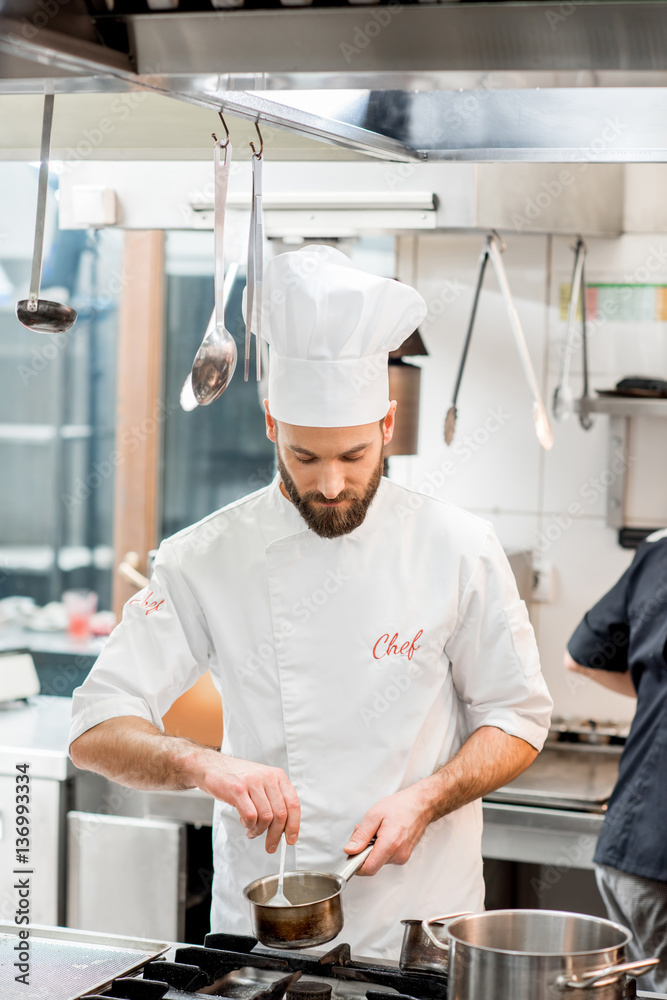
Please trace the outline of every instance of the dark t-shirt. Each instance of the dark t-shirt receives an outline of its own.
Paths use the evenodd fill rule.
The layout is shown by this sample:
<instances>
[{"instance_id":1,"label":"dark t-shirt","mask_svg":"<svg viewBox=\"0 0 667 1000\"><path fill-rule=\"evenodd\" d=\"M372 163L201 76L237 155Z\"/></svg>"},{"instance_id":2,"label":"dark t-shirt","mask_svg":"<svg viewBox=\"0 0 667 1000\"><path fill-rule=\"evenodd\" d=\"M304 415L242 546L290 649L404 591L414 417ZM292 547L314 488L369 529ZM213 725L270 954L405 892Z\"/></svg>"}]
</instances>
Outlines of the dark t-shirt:
<instances>
[{"instance_id":1,"label":"dark t-shirt","mask_svg":"<svg viewBox=\"0 0 667 1000\"><path fill-rule=\"evenodd\" d=\"M584 617L568 644L569 653L575 661L590 668L622 672L629 670L637 695L637 709L620 763L619 775L597 845L594 861L626 872L667 882L667 532L658 532L639 547L631 565L615 585Z\"/></svg>"}]
</instances>

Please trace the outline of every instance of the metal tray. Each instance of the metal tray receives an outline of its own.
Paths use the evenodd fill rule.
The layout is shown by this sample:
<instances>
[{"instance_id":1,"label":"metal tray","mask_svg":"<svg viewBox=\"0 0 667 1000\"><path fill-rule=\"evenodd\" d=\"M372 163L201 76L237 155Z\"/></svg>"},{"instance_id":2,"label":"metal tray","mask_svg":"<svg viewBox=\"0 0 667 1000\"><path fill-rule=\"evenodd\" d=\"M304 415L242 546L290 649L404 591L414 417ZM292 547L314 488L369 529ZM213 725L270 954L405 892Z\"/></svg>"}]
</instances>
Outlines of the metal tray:
<instances>
[{"instance_id":1,"label":"metal tray","mask_svg":"<svg viewBox=\"0 0 667 1000\"><path fill-rule=\"evenodd\" d=\"M521 805L536 805L554 808L574 809L580 811L603 812L617 780L621 747L613 748L616 752L604 752L612 749L607 747L596 748L576 745L571 749L564 744L551 745L547 744L531 766L512 782L485 796L488 801Z\"/></svg>"},{"instance_id":2,"label":"metal tray","mask_svg":"<svg viewBox=\"0 0 667 1000\"><path fill-rule=\"evenodd\" d=\"M29 942L30 962L29 985L15 982L14 976L20 972L13 965L18 959L14 947L19 941L16 924L0 922L0 1000L15 1000L19 996L24 1000L79 1000L84 994L98 991L118 977L139 969L150 960L164 953L171 946L167 943L74 929L51 927L33 924L28 928L30 932Z\"/></svg>"}]
</instances>

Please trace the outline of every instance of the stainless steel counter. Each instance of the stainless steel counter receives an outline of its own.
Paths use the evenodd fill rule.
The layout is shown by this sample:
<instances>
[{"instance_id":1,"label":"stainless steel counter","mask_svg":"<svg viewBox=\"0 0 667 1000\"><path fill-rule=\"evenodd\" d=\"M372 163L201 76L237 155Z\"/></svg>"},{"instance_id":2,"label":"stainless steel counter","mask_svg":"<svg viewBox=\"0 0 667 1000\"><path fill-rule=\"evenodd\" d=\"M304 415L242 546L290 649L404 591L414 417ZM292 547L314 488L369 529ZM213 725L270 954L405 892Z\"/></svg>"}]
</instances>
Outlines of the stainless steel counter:
<instances>
[{"instance_id":1,"label":"stainless steel counter","mask_svg":"<svg viewBox=\"0 0 667 1000\"><path fill-rule=\"evenodd\" d=\"M9 651L19 649L27 649L33 652L41 653L64 654L74 657L97 657L103 648L108 637L92 637L82 642L78 642L70 638L66 631L37 631L11 626L2 626L0 630L0 651Z\"/></svg>"},{"instance_id":2,"label":"stainless steel counter","mask_svg":"<svg viewBox=\"0 0 667 1000\"><path fill-rule=\"evenodd\" d=\"M549 865L562 869L591 869L597 839L604 819L607 803L617 778L621 746L589 746L585 744L548 743L532 765L514 781L488 795L483 804L484 815L483 854L485 858Z\"/></svg>"},{"instance_id":3,"label":"stainless steel counter","mask_svg":"<svg viewBox=\"0 0 667 1000\"><path fill-rule=\"evenodd\" d=\"M16 762L29 762L31 777L64 780L78 773L67 754L71 707L71 699L39 695L24 701L0 703L0 774L15 776Z\"/></svg>"},{"instance_id":4,"label":"stainless steel counter","mask_svg":"<svg viewBox=\"0 0 667 1000\"><path fill-rule=\"evenodd\" d=\"M571 810L549 809L539 806L525 806L483 801L484 824L482 842L482 853L484 858L554 866L569 869L574 868L593 869L592 861L598 836L604 819L604 813L579 812Z\"/></svg>"}]
</instances>

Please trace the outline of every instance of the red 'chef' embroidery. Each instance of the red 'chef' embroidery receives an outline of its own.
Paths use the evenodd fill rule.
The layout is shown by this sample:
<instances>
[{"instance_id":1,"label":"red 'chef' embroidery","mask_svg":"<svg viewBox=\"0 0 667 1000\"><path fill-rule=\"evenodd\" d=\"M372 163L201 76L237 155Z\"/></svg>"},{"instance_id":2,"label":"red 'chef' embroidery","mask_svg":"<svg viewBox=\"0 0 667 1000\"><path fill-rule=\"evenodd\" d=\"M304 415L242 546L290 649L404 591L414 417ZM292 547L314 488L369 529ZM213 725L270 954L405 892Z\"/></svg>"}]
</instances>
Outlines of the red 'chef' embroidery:
<instances>
[{"instance_id":1,"label":"red 'chef' embroidery","mask_svg":"<svg viewBox=\"0 0 667 1000\"><path fill-rule=\"evenodd\" d=\"M142 600L136 598L129 601L129 604L147 609L145 611L146 615L158 610L165 603L163 598L161 601L151 600L153 597L153 591L149 591Z\"/></svg>"},{"instance_id":2,"label":"red 'chef' embroidery","mask_svg":"<svg viewBox=\"0 0 667 1000\"><path fill-rule=\"evenodd\" d=\"M408 659L411 660L415 652L421 647L416 644L418 639L424 634L422 629L415 636L413 640L404 642L399 647L398 642L399 637L397 632L390 638L389 633L385 633L378 639L373 648L373 656L377 659L394 654L401 655L407 654Z\"/></svg>"}]
</instances>

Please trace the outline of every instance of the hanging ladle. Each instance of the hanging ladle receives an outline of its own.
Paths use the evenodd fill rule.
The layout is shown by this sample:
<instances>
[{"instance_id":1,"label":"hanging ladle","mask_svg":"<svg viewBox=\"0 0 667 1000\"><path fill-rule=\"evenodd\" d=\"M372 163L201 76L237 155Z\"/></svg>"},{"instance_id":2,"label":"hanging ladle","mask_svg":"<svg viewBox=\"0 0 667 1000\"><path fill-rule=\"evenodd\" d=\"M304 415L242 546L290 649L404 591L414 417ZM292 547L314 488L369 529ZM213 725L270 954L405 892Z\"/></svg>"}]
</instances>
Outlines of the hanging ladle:
<instances>
[{"instance_id":1,"label":"hanging ladle","mask_svg":"<svg viewBox=\"0 0 667 1000\"><path fill-rule=\"evenodd\" d=\"M45 93L41 143L35 235L29 295L28 300L20 300L16 306L16 314L19 321L25 328L39 333L54 334L68 331L77 320L77 312L67 305L39 298L41 278L46 202L48 187L50 145L54 103L54 93Z\"/></svg>"},{"instance_id":2,"label":"hanging ladle","mask_svg":"<svg viewBox=\"0 0 667 1000\"><path fill-rule=\"evenodd\" d=\"M198 405L207 405L216 400L226 389L234 373L237 359L237 348L233 337L224 324L225 285L223 252L225 211L232 155L232 148L229 133L221 113L218 113L226 133L226 140L223 144L213 135L215 142L214 163L215 177L214 231L215 279L215 324L210 324L193 363L191 375L192 392ZM224 150L224 159L221 163L221 150Z\"/></svg>"}]
</instances>

